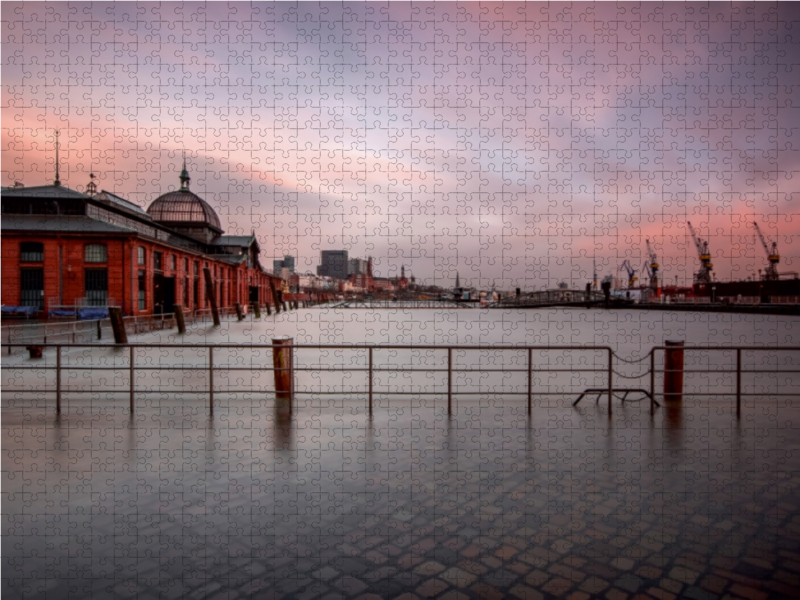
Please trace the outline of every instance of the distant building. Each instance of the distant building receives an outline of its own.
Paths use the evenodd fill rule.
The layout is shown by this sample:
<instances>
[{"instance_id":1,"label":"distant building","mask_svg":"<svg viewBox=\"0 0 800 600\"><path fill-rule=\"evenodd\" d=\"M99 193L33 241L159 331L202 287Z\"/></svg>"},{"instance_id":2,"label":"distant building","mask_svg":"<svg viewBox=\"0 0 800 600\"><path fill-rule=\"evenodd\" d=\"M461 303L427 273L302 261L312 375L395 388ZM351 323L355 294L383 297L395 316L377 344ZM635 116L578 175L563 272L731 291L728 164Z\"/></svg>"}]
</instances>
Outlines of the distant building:
<instances>
[{"instance_id":1,"label":"distant building","mask_svg":"<svg viewBox=\"0 0 800 600\"><path fill-rule=\"evenodd\" d=\"M357 258L353 258L348 260L348 275L366 275L368 271L368 262L369 261Z\"/></svg>"},{"instance_id":2,"label":"distant building","mask_svg":"<svg viewBox=\"0 0 800 600\"><path fill-rule=\"evenodd\" d=\"M278 276L285 276L285 278L294 274L295 272L295 257L286 254L282 260L273 260L273 272Z\"/></svg>"},{"instance_id":3,"label":"distant building","mask_svg":"<svg viewBox=\"0 0 800 600\"><path fill-rule=\"evenodd\" d=\"M321 264L317 268L317 275L324 277L331 277L335 279L347 279L349 267L348 250L323 250L321 253Z\"/></svg>"}]
</instances>

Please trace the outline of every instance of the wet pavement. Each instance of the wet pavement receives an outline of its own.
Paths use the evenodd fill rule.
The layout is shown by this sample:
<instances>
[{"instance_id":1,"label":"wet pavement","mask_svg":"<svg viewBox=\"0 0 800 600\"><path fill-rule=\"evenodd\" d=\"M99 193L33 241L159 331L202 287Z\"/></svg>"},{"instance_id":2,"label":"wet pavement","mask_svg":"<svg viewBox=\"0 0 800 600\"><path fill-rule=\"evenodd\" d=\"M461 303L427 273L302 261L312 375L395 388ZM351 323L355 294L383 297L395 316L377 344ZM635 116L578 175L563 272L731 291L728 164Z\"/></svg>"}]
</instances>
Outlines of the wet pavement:
<instances>
[{"instance_id":1,"label":"wet pavement","mask_svg":"<svg viewBox=\"0 0 800 600\"><path fill-rule=\"evenodd\" d=\"M664 406L651 420L645 403L616 403L610 418L603 403L537 399L529 419L520 400L459 401L452 418L431 400L381 401L369 421L362 401L310 397L300 400L293 418L276 415L271 400L228 399L208 418L204 402L153 398L141 402L132 418L124 401L72 401L58 420L50 408L3 399L2 428L2 597L273 598L467 598L639 598L796 597L800 584L800 402L766 397L746 400L740 422L730 402L685 401L682 410Z\"/></svg>"}]
</instances>

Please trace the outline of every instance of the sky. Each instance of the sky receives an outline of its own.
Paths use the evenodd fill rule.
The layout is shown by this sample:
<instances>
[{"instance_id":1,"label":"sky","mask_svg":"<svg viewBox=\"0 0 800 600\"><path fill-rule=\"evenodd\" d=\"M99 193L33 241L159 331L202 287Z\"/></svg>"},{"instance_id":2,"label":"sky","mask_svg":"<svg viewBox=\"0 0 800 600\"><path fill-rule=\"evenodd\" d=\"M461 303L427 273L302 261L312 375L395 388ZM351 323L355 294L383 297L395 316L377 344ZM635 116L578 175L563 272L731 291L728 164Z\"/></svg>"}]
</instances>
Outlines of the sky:
<instances>
[{"instance_id":1,"label":"sky","mask_svg":"<svg viewBox=\"0 0 800 600\"><path fill-rule=\"evenodd\" d=\"M162 193L176 188L184 149L194 191L214 207L227 234L257 233L265 267L286 253L298 257L298 271L315 271L321 249L347 249L352 257L374 256L376 276L397 276L401 266L426 284L452 285L457 271L462 283L482 288L539 290L564 282L581 289L594 275L617 275L625 258L641 272L649 238L661 265L662 282L688 284L699 265L687 222L709 243L717 280L750 278L767 265L765 252L754 235L754 220L782 254L778 271L800 271L800 6L796 3L441 3L2 3L2 184L42 185L54 180L54 130L60 130L61 184L83 191L94 173L101 187L145 207Z\"/></svg>"}]
</instances>

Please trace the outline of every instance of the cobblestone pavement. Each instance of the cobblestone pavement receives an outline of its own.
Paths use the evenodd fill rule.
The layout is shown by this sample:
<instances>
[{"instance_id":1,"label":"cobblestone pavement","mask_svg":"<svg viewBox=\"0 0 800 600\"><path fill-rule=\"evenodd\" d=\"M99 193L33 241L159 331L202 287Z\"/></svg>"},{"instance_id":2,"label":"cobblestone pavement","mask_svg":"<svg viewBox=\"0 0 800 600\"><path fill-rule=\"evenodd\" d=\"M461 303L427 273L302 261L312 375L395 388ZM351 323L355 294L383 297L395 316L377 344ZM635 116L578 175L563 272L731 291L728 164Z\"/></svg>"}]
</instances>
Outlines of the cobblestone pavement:
<instances>
[{"instance_id":1,"label":"cobblestone pavement","mask_svg":"<svg viewBox=\"0 0 800 600\"><path fill-rule=\"evenodd\" d=\"M461 403L453 418L421 402L378 406L370 423L360 402L303 401L290 422L275 416L269 406L235 399L222 404L211 421L203 405L156 399L143 402L132 419L123 404L72 403L59 420L49 411L5 405L2 415L2 597L281 598L638 598L796 597L800 584L800 435L800 407L764 398L746 403L739 423L729 404L687 403L681 413L661 408L651 422L645 403L628 403L609 418L601 403L572 408L568 401L536 404L530 421L522 410L495 402Z\"/></svg>"}]
</instances>

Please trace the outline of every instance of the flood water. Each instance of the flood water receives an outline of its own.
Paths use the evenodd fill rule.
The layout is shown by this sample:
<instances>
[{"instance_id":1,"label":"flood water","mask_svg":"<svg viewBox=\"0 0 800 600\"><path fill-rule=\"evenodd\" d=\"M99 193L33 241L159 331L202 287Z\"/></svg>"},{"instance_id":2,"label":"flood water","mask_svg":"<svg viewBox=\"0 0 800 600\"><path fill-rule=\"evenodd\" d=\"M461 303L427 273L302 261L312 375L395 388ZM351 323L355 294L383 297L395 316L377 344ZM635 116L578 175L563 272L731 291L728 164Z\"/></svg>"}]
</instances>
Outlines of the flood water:
<instances>
[{"instance_id":1,"label":"flood water","mask_svg":"<svg viewBox=\"0 0 800 600\"><path fill-rule=\"evenodd\" d=\"M446 350L375 350L375 408L371 419L366 408L366 351L296 349L298 394L292 416L276 412L271 373L257 368L271 362L271 350L247 348L288 335L298 344L609 345L616 353L614 387L648 387L647 362L628 364L669 339L693 344L790 345L800 341L800 319L778 316L590 310L328 310L315 308L214 328L199 325L180 340L168 333L140 335L131 342L238 343L246 348L214 351L215 416L208 416L206 350L136 349L136 411L129 414L128 351L72 349L62 355L64 403L59 419L54 412L52 351L39 364L22 356L3 357L2 439L3 597L305 598L408 597L610 597L793 597L800 586L800 412L798 352L744 352L745 376L741 419L736 419L733 374L707 372L731 369L736 353L687 355L687 372L683 404L664 405L652 416L641 394L615 397L610 415L605 396L572 403L585 388L605 386L605 351L534 351L532 414L526 412L527 351L454 351L454 414L446 413ZM48 368L37 372L18 369L35 363Z\"/></svg>"}]
</instances>

